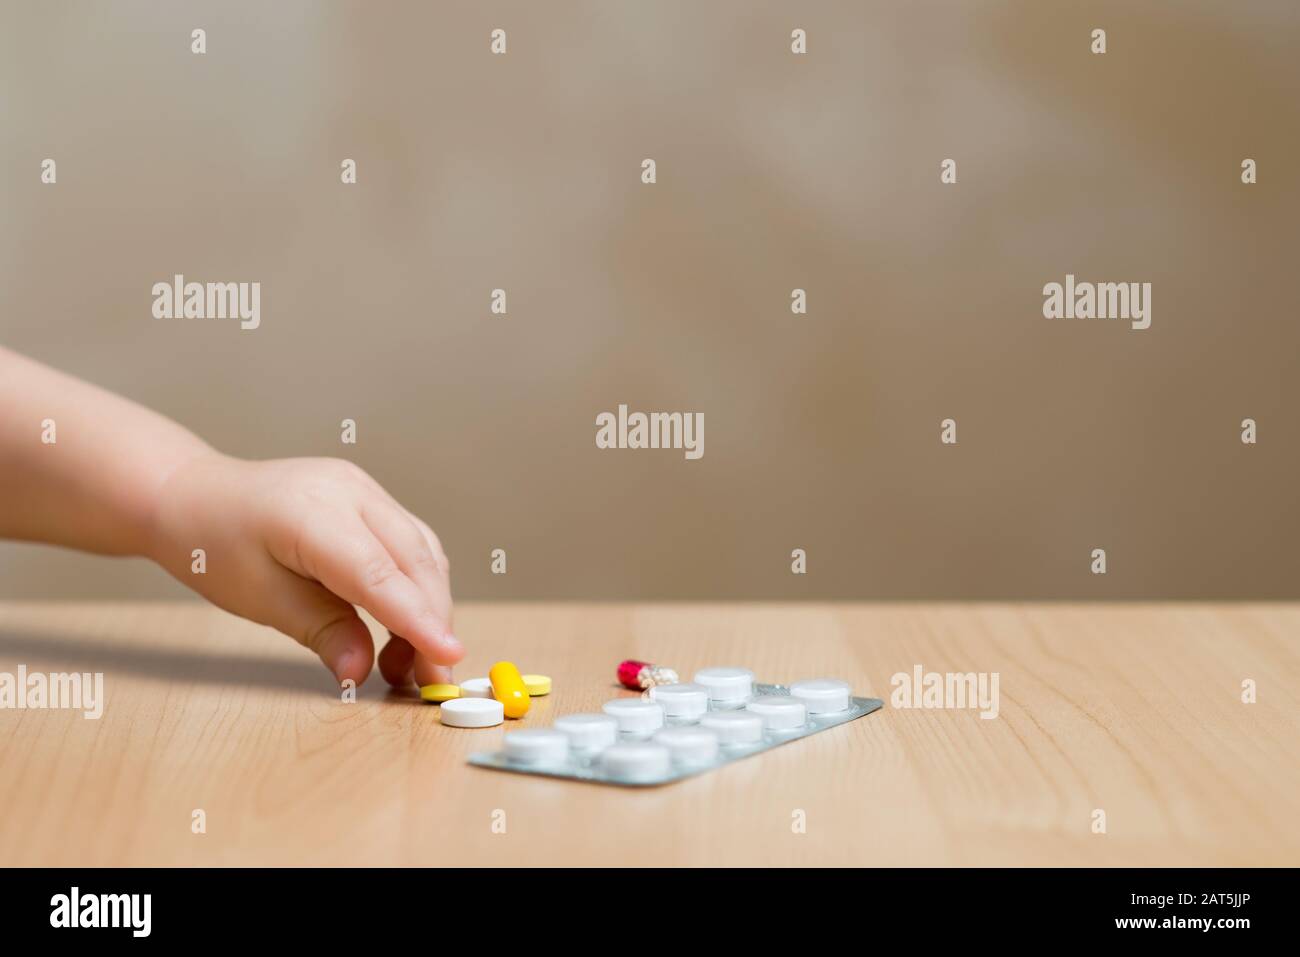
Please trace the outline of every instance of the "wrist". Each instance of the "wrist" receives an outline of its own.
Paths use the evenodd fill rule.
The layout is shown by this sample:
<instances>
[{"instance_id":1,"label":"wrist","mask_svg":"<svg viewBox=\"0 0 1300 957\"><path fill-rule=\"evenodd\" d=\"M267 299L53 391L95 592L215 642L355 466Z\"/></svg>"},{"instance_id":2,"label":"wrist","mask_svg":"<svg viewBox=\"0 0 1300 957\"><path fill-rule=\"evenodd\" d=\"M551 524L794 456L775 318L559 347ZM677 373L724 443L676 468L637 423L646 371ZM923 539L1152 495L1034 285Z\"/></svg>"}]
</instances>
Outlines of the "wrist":
<instances>
[{"instance_id":1,"label":"wrist","mask_svg":"<svg viewBox=\"0 0 1300 957\"><path fill-rule=\"evenodd\" d=\"M197 443L194 447L179 451L159 469L146 497L139 524L140 531L137 555L151 560L169 570L180 561L188 561L188 551L179 556L175 525L184 508L177 503L191 483L190 477L197 471L206 470L227 460L227 456L202 443Z\"/></svg>"}]
</instances>

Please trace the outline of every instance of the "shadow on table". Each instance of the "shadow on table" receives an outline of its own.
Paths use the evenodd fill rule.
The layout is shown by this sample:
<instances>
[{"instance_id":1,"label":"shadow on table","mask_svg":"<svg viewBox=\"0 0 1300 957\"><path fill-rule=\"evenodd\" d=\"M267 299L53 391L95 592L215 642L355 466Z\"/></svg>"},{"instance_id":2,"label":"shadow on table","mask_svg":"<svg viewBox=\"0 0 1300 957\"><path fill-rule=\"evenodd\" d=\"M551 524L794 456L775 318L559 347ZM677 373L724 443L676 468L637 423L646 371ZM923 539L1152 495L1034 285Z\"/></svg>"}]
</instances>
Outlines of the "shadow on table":
<instances>
[{"instance_id":1,"label":"shadow on table","mask_svg":"<svg viewBox=\"0 0 1300 957\"><path fill-rule=\"evenodd\" d=\"M110 680L115 673L127 672L163 681L182 682L318 692L335 698L339 690L326 668L304 648L301 662L236 653L216 654L134 646L117 646L101 641L41 634L0 632L0 670L13 671L21 663L31 671L103 672ZM359 697L421 702L417 692L398 692L390 690L376 670L358 692Z\"/></svg>"}]
</instances>

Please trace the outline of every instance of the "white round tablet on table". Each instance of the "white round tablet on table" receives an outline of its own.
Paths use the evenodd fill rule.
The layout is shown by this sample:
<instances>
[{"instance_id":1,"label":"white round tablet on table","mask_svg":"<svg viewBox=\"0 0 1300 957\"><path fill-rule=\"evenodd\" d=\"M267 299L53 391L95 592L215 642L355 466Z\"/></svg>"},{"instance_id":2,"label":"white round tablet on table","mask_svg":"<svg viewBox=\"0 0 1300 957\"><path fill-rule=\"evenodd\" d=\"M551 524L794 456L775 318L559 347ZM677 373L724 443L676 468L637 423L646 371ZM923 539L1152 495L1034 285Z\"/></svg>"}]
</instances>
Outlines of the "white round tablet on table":
<instances>
[{"instance_id":1,"label":"white round tablet on table","mask_svg":"<svg viewBox=\"0 0 1300 957\"><path fill-rule=\"evenodd\" d=\"M719 740L717 735L710 730L697 726L665 728L656 733L653 739L654 743L661 744L668 748L674 761L680 765L697 766L711 763L717 756L719 749Z\"/></svg>"},{"instance_id":2,"label":"white round tablet on table","mask_svg":"<svg viewBox=\"0 0 1300 957\"><path fill-rule=\"evenodd\" d=\"M626 781L653 781L669 773L671 769L671 752L664 745L652 743L625 743L614 745L603 752L600 759L603 769L613 778Z\"/></svg>"},{"instance_id":3,"label":"white round tablet on table","mask_svg":"<svg viewBox=\"0 0 1300 957\"><path fill-rule=\"evenodd\" d=\"M701 718L699 727L712 731L724 745L742 745L758 743L762 740L763 726L762 718L758 715L745 711L710 712Z\"/></svg>"},{"instance_id":4,"label":"white round tablet on table","mask_svg":"<svg viewBox=\"0 0 1300 957\"><path fill-rule=\"evenodd\" d=\"M486 677L467 679L459 685L462 697L469 698L493 698L493 693L490 679Z\"/></svg>"},{"instance_id":5,"label":"white round tablet on table","mask_svg":"<svg viewBox=\"0 0 1300 957\"><path fill-rule=\"evenodd\" d=\"M648 736L663 726L665 722L664 710L658 703L637 698L623 698L611 700L603 705L602 710L608 715L615 717L620 733Z\"/></svg>"},{"instance_id":6,"label":"white round tablet on table","mask_svg":"<svg viewBox=\"0 0 1300 957\"><path fill-rule=\"evenodd\" d=\"M504 708L501 702L488 698L463 697L446 701L439 707L441 723L448 726L464 728L476 728L489 727L502 724L504 720Z\"/></svg>"},{"instance_id":7,"label":"white round tablet on table","mask_svg":"<svg viewBox=\"0 0 1300 957\"><path fill-rule=\"evenodd\" d=\"M834 679L812 679L794 682L789 688L790 696L804 704L809 714L829 713L848 710L851 699L851 688L848 683Z\"/></svg>"},{"instance_id":8,"label":"white round tablet on table","mask_svg":"<svg viewBox=\"0 0 1300 957\"><path fill-rule=\"evenodd\" d=\"M693 682L707 689L710 700L716 703L739 703L750 697L753 692L753 673L746 669L735 667L714 667L696 671Z\"/></svg>"},{"instance_id":9,"label":"white round tablet on table","mask_svg":"<svg viewBox=\"0 0 1300 957\"><path fill-rule=\"evenodd\" d=\"M802 702L787 696L772 696L753 697L746 705L746 710L760 717L765 729L775 731L799 728L806 724L806 708Z\"/></svg>"},{"instance_id":10,"label":"white round tablet on table","mask_svg":"<svg viewBox=\"0 0 1300 957\"><path fill-rule=\"evenodd\" d=\"M681 718L698 718L708 710L709 697L708 690L701 685L690 683L680 683L652 686L649 690L649 699L661 706L668 717Z\"/></svg>"},{"instance_id":11,"label":"white round tablet on table","mask_svg":"<svg viewBox=\"0 0 1300 957\"><path fill-rule=\"evenodd\" d=\"M607 714L591 714L581 713L562 716L554 721L553 728L567 736L571 747L578 750L595 751L611 746L617 742L618 724L617 719Z\"/></svg>"},{"instance_id":12,"label":"white round tablet on table","mask_svg":"<svg viewBox=\"0 0 1300 957\"><path fill-rule=\"evenodd\" d=\"M503 745L507 759L515 763L533 765L548 765L563 764L568 758L569 738L560 731L549 729L525 729L504 734Z\"/></svg>"}]
</instances>

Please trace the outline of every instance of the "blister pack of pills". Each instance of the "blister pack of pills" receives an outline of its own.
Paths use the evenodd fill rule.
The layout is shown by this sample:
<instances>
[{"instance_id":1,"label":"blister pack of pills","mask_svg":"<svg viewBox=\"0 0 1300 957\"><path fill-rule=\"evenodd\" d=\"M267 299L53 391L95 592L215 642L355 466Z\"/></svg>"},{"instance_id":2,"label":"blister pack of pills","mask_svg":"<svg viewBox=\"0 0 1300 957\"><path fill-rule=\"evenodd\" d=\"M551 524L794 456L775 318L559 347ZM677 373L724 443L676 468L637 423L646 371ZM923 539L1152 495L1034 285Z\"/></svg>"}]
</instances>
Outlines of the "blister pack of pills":
<instances>
[{"instance_id":1,"label":"blister pack of pills","mask_svg":"<svg viewBox=\"0 0 1300 957\"><path fill-rule=\"evenodd\" d=\"M472 753L469 763L492 769L624 786L655 786L697 775L862 717L883 707L880 699L853 697L849 684L833 679L800 680L789 685L755 683L753 674L744 668L707 668L696 673L691 683L650 684L642 698L618 698L605 703L602 712L559 716L550 728L525 729L504 734L502 751Z\"/></svg>"}]
</instances>

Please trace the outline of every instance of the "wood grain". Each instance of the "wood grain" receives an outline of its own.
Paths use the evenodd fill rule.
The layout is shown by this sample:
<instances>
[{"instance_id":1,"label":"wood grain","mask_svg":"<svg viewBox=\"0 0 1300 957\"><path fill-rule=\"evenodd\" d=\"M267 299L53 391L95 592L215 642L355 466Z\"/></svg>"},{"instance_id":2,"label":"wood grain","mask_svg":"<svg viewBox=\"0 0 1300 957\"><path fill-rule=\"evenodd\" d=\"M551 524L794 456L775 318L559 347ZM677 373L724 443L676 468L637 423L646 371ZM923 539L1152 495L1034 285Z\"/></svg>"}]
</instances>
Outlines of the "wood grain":
<instances>
[{"instance_id":1,"label":"wood grain","mask_svg":"<svg viewBox=\"0 0 1300 957\"><path fill-rule=\"evenodd\" d=\"M545 725L557 714L594 709L614 695L613 668L623 657L640 657L689 671L708 664L746 663L765 681L831 674L887 702L882 712L714 773L659 789L632 791L500 773L466 766L469 751L497 747L504 729L460 731L440 727L435 707L384 690L376 675L360 691L358 703L343 705L323 667L289 640L202 604L0 604L0 671L104 671L106 711L98 722L69 711L0 710L0 865L633 865L1300 865L1300 652L1300 605L824 604L468 604L457 607L457 631L471 650L460 676L480 675L499 657L554 678L555 691L514 727ZM891 709L890 678L919 664L929 671L999 672L1000 717L982 721L974 711ZM191 834L191 812L206 811L207 834ZM1258 703L1240 701L1245 678L1257 682ZM1091 814L1106 811L1107 834L1093 834ZM794 810L806 812L807 833L791 833ZM491 832L497 809L506 811L506 834Z\"/></svg>"}]
</instances>

